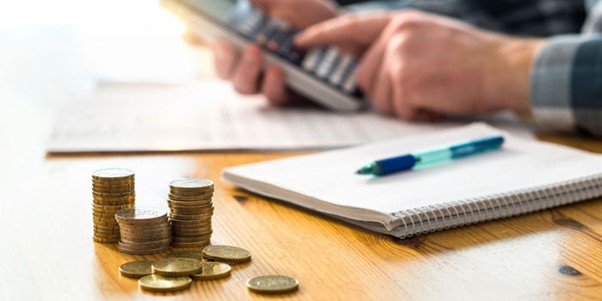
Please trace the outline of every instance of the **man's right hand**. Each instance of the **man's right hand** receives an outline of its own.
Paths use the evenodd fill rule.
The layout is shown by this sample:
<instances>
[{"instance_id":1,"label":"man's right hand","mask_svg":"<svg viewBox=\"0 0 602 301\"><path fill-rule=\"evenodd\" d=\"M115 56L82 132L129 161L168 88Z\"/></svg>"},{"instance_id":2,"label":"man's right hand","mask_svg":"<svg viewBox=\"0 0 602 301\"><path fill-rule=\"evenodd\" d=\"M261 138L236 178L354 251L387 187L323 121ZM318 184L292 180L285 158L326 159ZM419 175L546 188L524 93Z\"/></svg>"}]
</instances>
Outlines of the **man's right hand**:
<instances>
[{"instance_id":1,"label":"man's right hand","mask_svg":"<svg viewBox=\"0 0 602 301\"><path fill-rule=\"evenodd\" d=\"M231 80L236 91L242 94L252 94L263 93L272 104L281 105L290 101L292 97L291 92L285 88L283 71L274 66L267 66L264 72L264 58L261 50L257 45L249 44L240 52L232 45L226 42L219 42L211 46L213 47L215 68L218 76L222 78ZM265 12L272 17L280 18L298 29L302 29L337 16L337 4L330 0L251 0L252 4Z\"/></svg>"}]
</instances>

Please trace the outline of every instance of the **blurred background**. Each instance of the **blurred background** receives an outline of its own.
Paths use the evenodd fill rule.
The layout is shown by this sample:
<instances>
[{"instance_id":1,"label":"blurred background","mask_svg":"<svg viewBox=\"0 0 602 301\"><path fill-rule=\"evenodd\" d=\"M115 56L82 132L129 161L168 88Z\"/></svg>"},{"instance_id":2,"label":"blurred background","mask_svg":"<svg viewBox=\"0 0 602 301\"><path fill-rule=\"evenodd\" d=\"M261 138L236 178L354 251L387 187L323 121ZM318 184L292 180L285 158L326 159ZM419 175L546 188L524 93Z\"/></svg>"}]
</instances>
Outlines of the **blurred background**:
<instances>
[{"instance_id":1,"label":"blurred background","mask_svg":"<svg viewBox=\"0 0 602 301\"><path fill-rule=\"evenodd\" d=\"M208 75L211 71L206 68L197 68L196 61L209 55L205 50L189 46L183 39L184 27L182 23L160 7L158 1L138 0L118 1L114 0L98 1L77 1L71 0L43 1L39 0L9 1L1 0L0 6L0 92L2 97L19 97L26 101L35 101L41 97L52 103L90 92L96 85L110 83L178 84Z\"/></svg>"},{"instance_id":2,"label":"blurred background","mask_svg":"<svg viewBox=\"0 0 602 301\"><path fill-rule=\"evenodd\" d=\"M25 176L31 172L26 169L41 162L47 157L43 146L52 129L59 110L74 101L79 101L91 95L104 85L139 84L176 85L212 76L209 52L204 48L191 46L183 40L184 26L178 19L160 7L159 1L137 0L118 1L62 0L49 1L35 0L13 1L0 0L0 139L4 156L0 156L0 174L9 173L11 177Z\"/></svg>"}]
</instances>

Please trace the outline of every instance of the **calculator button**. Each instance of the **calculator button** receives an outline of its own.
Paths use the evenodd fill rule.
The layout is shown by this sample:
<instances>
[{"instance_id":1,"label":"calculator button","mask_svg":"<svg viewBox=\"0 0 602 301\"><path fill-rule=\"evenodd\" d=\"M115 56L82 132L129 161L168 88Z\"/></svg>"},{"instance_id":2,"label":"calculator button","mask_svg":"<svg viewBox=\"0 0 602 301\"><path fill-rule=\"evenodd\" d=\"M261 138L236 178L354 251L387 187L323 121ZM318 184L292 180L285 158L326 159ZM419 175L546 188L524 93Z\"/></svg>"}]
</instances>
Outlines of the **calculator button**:
<instances>
[{"instance_id":1,"label":"calculator button","mask_svg":"<svg viewBox=\"0 0 602 301\"><path fill-rule=\"evenodd\" d=\"M303 59L305 55L305 51L304 51L300 49L294 49L290 51L286 57L290 62L296 65L299 65Z\"/></svg>"},{"instance_id":2,"label":"calculator button","mask_svg":"<svg viewBox=\"0 0 602 301\"><path fill-rule=\"evenodd\" d=\"M344 55L339 63L337 67L334 71L329 77L329 81L332 85L337 86L337 87L342 85L343 83L344 77L347 73L348 69L352 67L353 58L352 57L348 55Z\"/></svg>"},{"instance_id":3,"label":"calculator button","mask_svg":"<svg viewBox=\"0 0 602 301\"><path fill-rule=\"evenodd\" d=\"M340 58L340 52L335 48L329 48L320 63L316 71L316 75L321 78L326 78L332 73L336 66Z\"/></svg>"},{"instance_id":4,"label":"calculator button","mask_svg":"<svg viewBox=\"0 0 602 301\"><path fill-rule=\"evenodd\" d=\"M347 74L344 82L343 83L342 87L341 87L344 92L348 94L353 94L357 91L357 87L355 77L355 65Z\"/></svg>"},{"instance_id":5,"label":"calculator button","mask_svg":"<svg viewBox=\"0 0 602 301\"><path fill-rule=\"evenodd\" d=\"M324 49L314 49L310 50L305 58L302 63L302 68L307 71L310 72L314 72L316 68L321 60L323 55L324 55L325 51Z\"/></svg>"}]
</instances>

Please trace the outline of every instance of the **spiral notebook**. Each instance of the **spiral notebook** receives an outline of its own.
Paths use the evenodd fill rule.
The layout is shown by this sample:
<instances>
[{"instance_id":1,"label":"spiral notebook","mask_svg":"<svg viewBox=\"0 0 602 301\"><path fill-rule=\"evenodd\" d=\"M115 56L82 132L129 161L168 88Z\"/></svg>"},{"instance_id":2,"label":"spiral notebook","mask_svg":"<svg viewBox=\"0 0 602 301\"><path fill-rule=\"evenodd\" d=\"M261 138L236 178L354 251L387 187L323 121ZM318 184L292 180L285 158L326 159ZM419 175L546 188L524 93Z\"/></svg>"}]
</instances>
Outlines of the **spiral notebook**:
<instances>
[{"instance_id":1,"label":"spiral notebook","mask_svg":"<svg viewBox=\"0 0 602 301\"><path fill-rule=\"evenodd\" d=\"M366 229L402 238L413 235L517 215L586 200L602 196L602 156L562 146L519 138L482 123L416 136L412 136L340 150L228 168L223 173L224 179L249 191L287 202L334 217ZM354 174L355 170L362 165L378 159L497 134L503 135L506 141L500 150L452 161L435 166L381 177L367 177Z\"/></svg>"}]
</instances>

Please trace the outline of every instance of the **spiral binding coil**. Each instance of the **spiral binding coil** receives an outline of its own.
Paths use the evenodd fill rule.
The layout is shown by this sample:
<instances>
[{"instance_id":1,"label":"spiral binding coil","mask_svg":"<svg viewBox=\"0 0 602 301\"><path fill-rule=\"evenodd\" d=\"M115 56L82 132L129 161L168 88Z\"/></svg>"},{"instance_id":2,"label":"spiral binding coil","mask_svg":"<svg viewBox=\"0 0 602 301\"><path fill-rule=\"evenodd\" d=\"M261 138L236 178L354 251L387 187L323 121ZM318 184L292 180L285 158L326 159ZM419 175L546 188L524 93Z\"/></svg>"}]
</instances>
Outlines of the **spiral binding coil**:
<instances>
[{"instance_id":1,"label":"spiral binding coil","mask_svg":"<svg viewBox=\"0 0 602 301\"><path fill-rule=\"evenodd\" d=\"M527 189L523 189L512 192L498 194L472 199L455 201L392 213L402 224L393 230L393 234L401 238L451 228L533 212L595 198L602 196L602 173L601 173L553 185L545 185Z\"/></svg>"}]
</instances>

